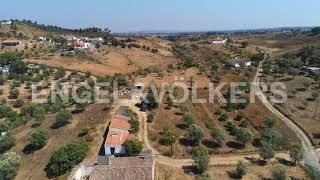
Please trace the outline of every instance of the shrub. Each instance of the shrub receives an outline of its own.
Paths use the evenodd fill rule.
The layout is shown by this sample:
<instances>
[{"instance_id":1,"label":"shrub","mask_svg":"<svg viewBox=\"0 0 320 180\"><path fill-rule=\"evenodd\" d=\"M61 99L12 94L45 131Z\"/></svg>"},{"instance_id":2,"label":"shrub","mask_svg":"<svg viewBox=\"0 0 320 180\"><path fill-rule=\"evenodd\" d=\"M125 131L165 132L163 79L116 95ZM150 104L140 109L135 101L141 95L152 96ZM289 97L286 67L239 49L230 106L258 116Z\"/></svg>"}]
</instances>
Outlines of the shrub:
<instances>
[{"instance_id":1,"label":"shrub","mask_svg":"<svg viewBox=\"0 0 320 180\"><path fill-rule=\"evenodd\" d=\"M11 99L15 99L19 97L19 90L17 89L12 89L9 91L9 95L8 98Z\"/></svg>"},{"instance_id":2,"label":"shrub","mask_svg":"<svg viewBox=\"0 0 320 180\"><path fill-rule=\"evenodd\" d=\"M229 114L224 113L220 116L219 120L221 121L225 121L229 118L228 115Z\"/></svg>"},{"instance_id":3,"label":"shrub","mask_svg":"<svg viewBox=\"0 0 320 180\"><path fill-rule=\"evenodd\" d=\"M201 174L205 172L208 168L210 160L210 156L208 154L207 150L201 147L197 147L192 150L192 159L195 161L198 173Z\"/></svg>"},{"instance_id":4,"label":"shrub","mask_svg":"<svg viewBox=\"0 0 320 180\"><path fill-rule=\"evenodd\" d=\"M45 169L48 177L54 177L62 175L74 167L82 161L85 157L86 153L88 150L88 146L84 143L77 142L79 143L74 143L66 145L60 148L53 153Z\"/></svg>"},{"instance_id":5,"label":"shrub","mask_svg":"<svg viewBox=\"0 0 320 180\"><path fill-rule=\"evenodd\" d=\"M279 145L280 142L282 138L282 136L279 132L272 128L265 128L264 130L263 128L262 135L262 140L263 140L267 142L271 144L269 145L275 146Z\"/></svg>"},{"instance_id":6,"label":"shrub","mask_svg":"<svg viewBox=\"0 0 320 180\"><path fill-rule=\"evenodd\" d=\"M10 106L4 104L0 104L0 118L3 118L7 116L12 110Z\"/></svg>"},{"instance_id":7,"label":"shrub","mask_svg":"<svg viewBox=\"0 0 320 180\"><path fill-rule=\"evenodd\" d=\"M58 112L56 116L56 121L54 126L56 127L60 127L64 126L70 122L68 121L72 118L72 114L68 111L64 110L62 110Z\"/></svg>"},{"instance_id":8,"label":"shrub","mask_svg":"<svg viewBox=\"0 0 320 180\"><path fill-rule=\"evenodd\" d=\"M161 134L161 138L160 140L161 144L168 146L169 146L175 143L178 137L178 135L177 134L172 132L167 129L163 130L160 134Z\"/></svg>"},{"instance_id":9,"label":"shrub","mask_svg":"<svg viewBox=\"0 0 320 180\"><path fill-rule=\"evenodd\" d=\"M195 123L195 121L192 115L190 114L186 114L183 116L183 120L186 126L190 127L191 125Z\"/></svg>"},{"instance_id":10,"label":"shrub","mask_svg":"<svg viewBox=\"0 0 320 180\"><path fill-rule=\"evenodd\" d=\"M16 108L19 108L23 106L24 105L24 101L21 99L17 99L14 104L15 109Z\"/></svg>"},{"instance_id":11,"label":"shrub","mask_svg":"<svg viewBox=\"0 0 320 180\"><path fill-rule=\"evenodd\" d=\"M245 146L245 145L253 140L253 135L251 131L249 129L245 128L241 128L237 130L236 133L236 140L241 143Z\"/></svg>"},{"instance_id":12,"label":"shrub","mask_svg":"<svg viewBox=\"0 0 320 180\"><path fill-rule=\"evenodd\" d=\"M204 136L204 132L203 129L198 126L194 124L190 126L190 128L187 135L187 139L191 141L194 145L199 145L200 142Z\"/></svg>"},{"instance_id":13,"label":"shrub","mask_svg":"<svg viewBox=\"0 0 320 180\"><path fill-rule=\"evenodd\" d=\"M268 161L275 156L275 152L272 147L272 145L267 142L263 142L261 147L260 148L260 152L259 154L262 159L266 161L266 160Z\"/></svg>"},{"instance_id":14,"label":"shrub","mask_svg":"<svg viewBox=\"0 0 320 180\"><path fill-rule=\"evenodd\" d=\"M272 176L274 180L286 180L287 176L287 173L284 167L280 166L275 167L272 171Z\"/></svg>"},{"instance_id":15,"label":"shrub","mask_svg":"<svg viewBox=\"0 0 320 180\"><path fill-rule=\"evenodd\" d=\"M139 121L134 119L131 119L129 122L131 127L130 132L131 133L135 134L139 132Z\"/></svg>"},{"instance_id":16,"label":"shrub","mask_svg":"<svg viewBox=\"0 0 320 180\"><path fill-rule=\"evenodd\" d=\"M126 150L128 156L136 156L140 154L142 152L143 148L143 143L142 141L134 140L126 140L124 144L123 144Z\"/></svg>"},{"instance_id":17,"label":"shrub","mask_svg":"<svg viewBox=\"0 0 320 180\"><path fill-rule=\"evenodd\" d=\"M10 134L8 134L4 136L0 136L0 153L2 153L6 151L11 149L15 144L16 140L15 137Z\"/></svg>"},{"instance_id":18,"label":"shrub","mask_svg":"<svg viewBox=\"0 0 320 180\"><path fill-rule=\"evenodd\" d=\"M155 117L155 113L154 112L150 112L152 113L149 113L147 117L147 121L148 123L152 123Z\"/></svg>"},{"instance_id":19,"label":"shrub","mask_svg":"<svg viewBox=\"0 0 320 180\"><path fill-rule=\"evenodd\" d=\"M13 152L7 152L9 153L5 153L0 159L0 178L1 180L5 180L14 179L15 175L16 176L18 168L19 168L21 162L21 158L20 156Z\"/></svg>"},{"instance_id":20,"label":"shrub","mask_svg":"<svg viewBox=\"0 0 320 180\"><path fill-rule=\"evenodd\" d=\"M247 173L247 168L245 164L241 161L238 161L237 165L235 170L233 170L228 173L231 178L240 179Z\"/></svg>"},{"instance_id":21,"label":"shrub","mask_svg":"<svg viewBox=\"0 0 320 180\"><path fill-rule=\"evenodd\" d=\"M30 145L35 149L39 149L46 145L49 135L48 137L48 130L44 129L39 129L35 131L31 134L31 135L29 139Z\"/></svg>"},{"instance_id":22,"label":"shrub","mask_svg":"<svg viewBox=\"0 0 320 180\"><path fill-rule=\"evenodd\" d=\"M290 157L293 161L295 163L302 161L304 157L304 149L302 145L300 144L295 144L291 146L290 149Z\"/></svg>"},{"instance_id":23,"label":"shrub","mask_svg":"<svg viewBox=\"0 0 320 180\"><path fill-rule=\"evenodd\" d=\"M270 117L266 117L264 121L265 126L269 128L275 127L274 126L276 122L274 118Z\"/></svg>"},{"instance_id":24,"label":"shrub","mask_svg":"<svg viewBox=\"0 0 320 180\"><path fill-rule=\"evenodd\" d=\"M8 124L4 122L0 122L0 133L3 132L7 132L9 129L9 125Z\"/></svg>"},{"instance_id":25,"label":"shrub","mask_svg":"<svg viewBox=\"0 0 320 180\"><path fill-rule=\"evenodd\" d=\"M222 146L226 139L226 136L224 132L221 128L217 127L214 127L211 132L211 135L214 140L221 146Z\"/></svg>"}]
</instances>

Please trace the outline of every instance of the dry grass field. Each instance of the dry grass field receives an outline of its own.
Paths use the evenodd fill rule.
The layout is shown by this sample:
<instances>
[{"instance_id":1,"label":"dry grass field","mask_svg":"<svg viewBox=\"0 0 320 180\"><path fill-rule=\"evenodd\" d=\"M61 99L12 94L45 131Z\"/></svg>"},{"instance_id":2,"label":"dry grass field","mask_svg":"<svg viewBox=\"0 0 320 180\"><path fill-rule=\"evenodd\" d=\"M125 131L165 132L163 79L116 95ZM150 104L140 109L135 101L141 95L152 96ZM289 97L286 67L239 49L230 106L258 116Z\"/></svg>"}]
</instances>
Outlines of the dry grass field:
<instances>
[{"instance_id":1,"label":"dry grass field","mask_svg":"<svg viewBox=\"0 0 320 180\"><path fill-rule=\"evenodd\" d=\"M93 74L101 76L106 75L112 75L115 73L120 73L125 74L130 73L137 70L147 68L151 66L161 68L165 68L169 64L175 64L177 61L175 57L168 51L164 51L156 54L146 51L142 49L132 48L131 49L125 48L119 48L104 46L103 45L100 49L86 55L86 57L63 57L58 54L52 57L44 58L31 59L27 59L28 62L43 64L55 67L63 67L67 69L84 72L89 71Z\"/></svg>"},{"instance_id":2,"label":"dry grass field","mask_svg":"<svg viewBox=\"0 0 320 180\"><path fill-rule=\"evenodd\" d=\"M171 167L164 165L160 164L156 164L156 168L155 177L156 180L163 180L161 179L170 180L193 180L198 178L194 175L189 175L185 173L184 169L181 168ZM261 166L253 164L254 165L250 165L246 168L248 173L241 179L246 180L253 180L268 179L272 179L271 174L272 176L272 170L278 166L276 165L282 165L280 164L270 164L263 166ZM212 179L227 180L231 179L230 178L227 172L232 170L236 168L235 167L229 166L217 166L213 167L210 167L208 171L207 171L209 175L210 175ZM287 166L283 166L286 170L289 177L289 178L300 179L308 179L308 178L305 174L304 169L298 166L293 167Z\"/></svg>"}]
</instances>

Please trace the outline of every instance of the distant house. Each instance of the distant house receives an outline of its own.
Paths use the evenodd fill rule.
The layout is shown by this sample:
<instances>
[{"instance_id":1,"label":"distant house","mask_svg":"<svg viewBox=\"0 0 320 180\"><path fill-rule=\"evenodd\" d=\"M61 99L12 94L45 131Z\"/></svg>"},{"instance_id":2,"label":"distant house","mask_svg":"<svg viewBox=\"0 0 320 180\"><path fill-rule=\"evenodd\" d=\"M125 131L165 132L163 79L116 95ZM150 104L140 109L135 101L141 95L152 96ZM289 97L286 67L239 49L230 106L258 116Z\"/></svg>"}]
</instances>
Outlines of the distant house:
<instances>
[{"instance_id":1,"label":"distant house","mask_svg":"<svg viewBox=\"0 0 320 180\"><path fill-rule=\"evenodd\" d=\"M122 115L115 115L112 119L110 124L109 129L106 140L104 145L105 149L105 154L106 156L115 155L121 155L126 154L126 150L125 149L122 145L127 140L130 135L129 133L130 127L131 127L129 122L130 118Z\"/></svg>"},{"instance_id":2,"label":"distant house","mask_svg":"<svg viewBox=\"0 0 320 180\"><path fill-rule=\"evenodd\" d=\"M88 38L87 37L86 42L90 42L95 44L102 43L103 42L103 38Z\"/></svg>"},{"instance_id":3,"label":"distant house","mask_svg":"<svg viewBox=\"0 0 320 180\"><path fill-rule=\"evenodd\" d=\"M231 59L227 61L229 67L230 66L234 68L249 67L252 65L251 61L236 59L237 58L232 58L234 59Z\"/></svg>"},{"instance_id":4,"label":"distant house","mask_svg":"<svg viewBox=\"0 0 320 180\"><path fill-rule=\"evenodd\" d=\"M4 20L6 21L1 21L1 25L11 25L12 23L12 21L8 21Z\"/></svg>"},{"instance_id":5,"label":"distant house","mask_svg":"<svg viewBox=\"0 0 320 180\"><path fill-rule=\"evenodd\" d=\"M224 39L218 38L216 40L212 41L212 44L226 44L227 40L228 39Z\"/></svg>"},{"instance_id":6,"label":"distant house","mask_svg":"<svg viewBox=\"0 0 320 180\"><path fill-rule=\"evenodd\" d=\"M16 46L20 44L20 42L18 40L14 39L6 39L8 40L3 40L1 43L2 46Z\"/></svg>"},{"instance_id":7,"label":"distant house","mask_svg":"<svg viewBox=\"0 0 320 180\"><path fill-rule=\"evenodd\" d=\"M77 42L79 43L74 43L73 45L75 49L80 50L90 50L94 49L94 45L90 43L86 42Z\"/></svg>"}]
</instances>

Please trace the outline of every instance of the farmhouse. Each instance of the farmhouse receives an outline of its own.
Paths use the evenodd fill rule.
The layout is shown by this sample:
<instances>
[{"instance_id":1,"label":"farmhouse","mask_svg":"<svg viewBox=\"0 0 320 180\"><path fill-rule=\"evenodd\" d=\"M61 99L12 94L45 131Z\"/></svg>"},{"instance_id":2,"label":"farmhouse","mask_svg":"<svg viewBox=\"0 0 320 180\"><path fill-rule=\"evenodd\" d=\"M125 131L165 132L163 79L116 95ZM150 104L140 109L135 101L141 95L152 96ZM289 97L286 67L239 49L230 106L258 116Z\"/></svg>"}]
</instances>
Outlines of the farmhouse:
<instances>
[{"instance_id":1,"label":"farmhouse","mask_svg":"<svg viewBox=\"0 0 320 180\"><path fill-rule=\"evenodd\" d=\"M241 60L236 58L232 58L234 59L231 59L227 61L229 67L230 66L234 68L249 67L252 65L251 61L245 60Z\"/></svg>"},{"instance_id":2,"label":"farmhouse","mask_svg":"<svg viewBox=\"0 0 320 180\"><path fill-rule=\"evenodd\" d=\"M20 42L18 40L14 39L9 39L1 41L1 45L4 46L16 46L20 44Z\"/></svg>"},{"instance_id":3,"label":"farmhouse","mask_svg":"<svg viewBox=\"0 0 320 180\"><path fill-rule=\"evenodd\" d=\"M216 40L212 41L212 44L225 44L227 41L227 39L225 39L217 38Z\"/></svg>"},{"instance_id":4,"label":"farmhouse","mask_svg":"<svg viewBox=\"0 0 320 180\"><path fill-rule=\"evenodd\" d=\"M109 129L106 140L104 145L105 149L105 154L106 156L115 155L122 155L126 153L126 149L122 146L124 142L128 139L130 135L129 132L130 128L130 124L129 122L130 118L122 115L115 115L112 119L110 124Z\"/></svg>"},{"instance_id":5,"label":"farmhouse","mask_svg":"<svg viewBox=\"0 0 320 180\"><path fill-rule=\"evenodd\" d=\"M11 25L12 23L12 21L8 21L4 20L5 21L1 21L1 25Z\"/></svg>"}]
</instances>

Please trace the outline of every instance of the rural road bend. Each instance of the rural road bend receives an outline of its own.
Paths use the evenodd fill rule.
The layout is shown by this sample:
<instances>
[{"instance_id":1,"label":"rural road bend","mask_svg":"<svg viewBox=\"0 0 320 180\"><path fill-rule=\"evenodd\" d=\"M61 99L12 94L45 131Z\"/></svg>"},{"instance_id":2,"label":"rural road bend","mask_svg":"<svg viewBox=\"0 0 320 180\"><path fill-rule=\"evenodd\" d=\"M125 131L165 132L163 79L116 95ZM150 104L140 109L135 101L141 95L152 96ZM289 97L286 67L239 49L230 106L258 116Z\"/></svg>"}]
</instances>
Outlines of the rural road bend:
<instances>
[{"instance_id":1,"label":"rural road bend","mask_svg":"<svg viewBox=\"0 0 320 180\"><path fill-rule=\"evenodd\" d=\"M267 99L265 95L263 93L260 88L260 86L256 86L256 94L261 101L264 105L267 108L277 117L287 125L297 136L301 142L305 150L304 159L304 163L320 170L319 158L320 154L317 154L317 153L310 140L306 134L304 133L302 129L301 129L288 118L280 112L275 108L272 105ZM253 80L253 82L257 85L259 85L260 80L260 76L263 69L262 68L262 67L264 60L259 63L256 74Z\"/></svg>"}]
</instances>

